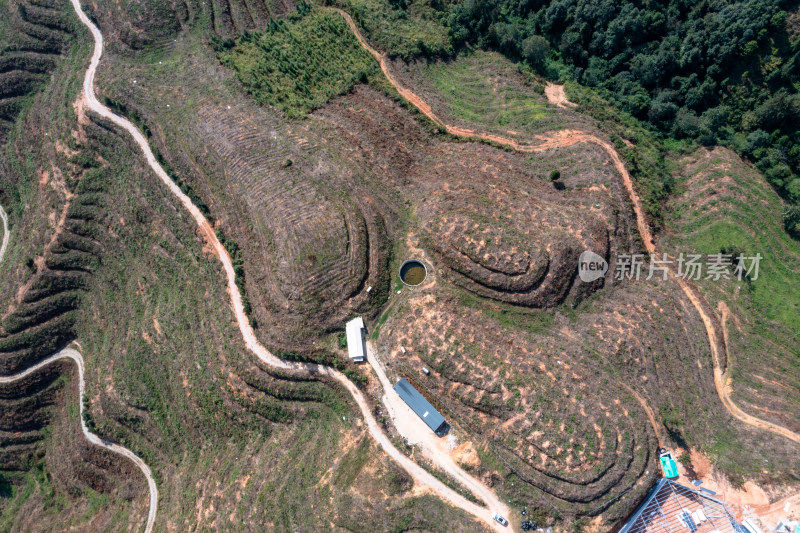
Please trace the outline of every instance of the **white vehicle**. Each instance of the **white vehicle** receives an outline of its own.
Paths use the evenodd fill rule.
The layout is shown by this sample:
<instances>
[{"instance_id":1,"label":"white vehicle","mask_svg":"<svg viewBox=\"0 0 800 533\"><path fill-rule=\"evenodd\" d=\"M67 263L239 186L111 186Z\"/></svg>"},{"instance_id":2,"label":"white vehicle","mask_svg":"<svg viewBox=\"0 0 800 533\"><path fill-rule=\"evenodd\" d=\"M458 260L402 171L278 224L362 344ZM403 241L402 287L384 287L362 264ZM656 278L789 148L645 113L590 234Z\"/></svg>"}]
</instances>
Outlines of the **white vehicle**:
<instances>
[{"instance_id":1,"label":"white vehicle","mask_svg":"<svg viewBox=\"0 0 800 533\"><path fill-rule=\"evenodd\" d=\"M508 526L508 521L503 517L497 513L496 512L492 514L492 518L497 522L504 526Z\"/></svg>"}]
</instances>

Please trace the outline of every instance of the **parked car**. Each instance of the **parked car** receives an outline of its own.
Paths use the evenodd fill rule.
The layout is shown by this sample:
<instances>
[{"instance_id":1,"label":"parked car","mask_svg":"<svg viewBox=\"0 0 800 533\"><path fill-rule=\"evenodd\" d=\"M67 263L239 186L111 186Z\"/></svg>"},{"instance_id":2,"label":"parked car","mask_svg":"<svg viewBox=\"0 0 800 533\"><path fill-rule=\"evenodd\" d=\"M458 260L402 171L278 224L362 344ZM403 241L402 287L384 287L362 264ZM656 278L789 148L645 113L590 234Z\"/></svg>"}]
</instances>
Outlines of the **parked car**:
<instances>
[{"instance_id":1,"label":"parked car","mask_svg":"<svg viewBox=\"0 0 800 533\"><path fill-rule=\"evenodd\" d=\"M508 526L508 521L503 517L497 513L496 512L492 514L492 518L499 523L504 526Z\"/></svg>"}]
</instances>

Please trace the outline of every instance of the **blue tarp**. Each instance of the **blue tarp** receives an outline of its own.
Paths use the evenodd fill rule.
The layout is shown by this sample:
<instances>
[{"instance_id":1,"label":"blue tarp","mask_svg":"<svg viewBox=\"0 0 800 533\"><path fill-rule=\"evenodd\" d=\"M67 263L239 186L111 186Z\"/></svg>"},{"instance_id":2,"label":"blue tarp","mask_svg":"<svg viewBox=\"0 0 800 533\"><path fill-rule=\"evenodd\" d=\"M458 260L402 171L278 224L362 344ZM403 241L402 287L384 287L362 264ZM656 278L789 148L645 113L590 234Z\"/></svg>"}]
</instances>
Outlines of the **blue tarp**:
<instances>
[{"instance_id":1,"label":"blue tarp","mask_svg":"<svg viewBox=\"0 0 800 533\"><path fill-rule=\"evenodd\" d=\"M665 478L674 478L678 477L677 466L675 462L670 455L661 455L660 458L661 463Z\"/></svg>"}]
</instances>

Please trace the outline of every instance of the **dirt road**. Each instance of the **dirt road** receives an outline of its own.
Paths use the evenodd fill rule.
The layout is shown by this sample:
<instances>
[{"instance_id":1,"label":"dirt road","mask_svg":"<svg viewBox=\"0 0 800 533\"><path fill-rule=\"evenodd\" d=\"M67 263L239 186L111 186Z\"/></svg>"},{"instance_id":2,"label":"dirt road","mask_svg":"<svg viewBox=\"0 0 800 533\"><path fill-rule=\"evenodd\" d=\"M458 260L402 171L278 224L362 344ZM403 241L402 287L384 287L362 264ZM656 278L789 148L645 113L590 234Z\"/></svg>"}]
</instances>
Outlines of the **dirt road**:
<instances>
[{"instance_id":1,"label":"dirt road","mask_svg":"<svg viewBox=\"0 0 800 533\"><path fill-rule=\"evenodd\" d=\"M497 509L499 500L494 496L486 502L490 509L483 508L464 498L400 452L391 442L372 415L370 407L363 393L343 374L331 368L321 365L285 361L273 355L258 340L244 311L242 297L236 284L234 269L230 257L203 214L170 178L156 159L145 137L130 121L117 115L98 101L94 91L94 78L103 50L103 35L81 9L79 0L70 0L80 20L92 33L95 43L94 50L84 80L81 98L89 109L112 122L130 134L142 151L148 164L168 189L195 220L203 237L213 250L222 264L227 279L228 291L237 324L247 348L266 364L274 367L328 376L339 382L352 396L361 412L370 433L383 450L408 472L417 483L430 487L442 498L478 518L497 531L507 531L491 519L491 511L506 512L505 507ZM472 483L481 484L476 480L472 479ZM463 476L470 476L462 471Z\"/></svg>"},{"instance_id":2,"label":"dirt road","mask_svg":"<svg viewBox=\"0 0 800 533\"><path fill-rule=\"evenodd\" d=\"M727 378L727 372L722 371L722 365L715 360L714 377L716 386L718 391L725 391L719 395L721 399L731 413L738 418L758 428L781 435L800 444L800 435L782 426L752 416L744 412L735 405L730 397L732 391ZM727 321L730 315L730 310L724 301L720 301L718 307L721 313L721 323L723 336L721 344L725 345L727 342L727 332L726 334ZM718 357L719 355L717 351L711 351Z\"/></svg>"},{"instance_id":3,"label":"dirt road","mask_svg":"<svg viewBox=\"0 0 800 533\"><path fill-rule=\"evenodd\" d=\"M0 376L0 383L12 383L28 376L57 361L64 359L72 359L78 367L79 373L79 397L81 428L86 439L93 444L104 448L125 457L134 463L146 477L149 489L150 498L148 515L145 529L146 533L152 533L157 512L158 498L158 489L150 469L144 461L133 452L119 445L102 439L89 431L84 420L84 404L83 400L85 393L85 365L81 353L74 349L68 347L19 373L11 376Z\"/></svg>"},{"instance_id":4,"label":"dirt road","mask_svg":"<svg viewBox=\"0 0 800 533\"><path fill-rule=\"evenodd\" d=\"M2 219L3 227L3 236L2 243L0 246L0 262L2 262L9 242L10 236L8 225L8 220L7 215L1 204L0 207L0 219Z\"/></svg>"},{"instance_id":5,"label":"dirt road","mask_svg":"<svg viewBox=\"0 0 800 533\"><path fill-rule=\"evenodd\" d=\"M381 69L387 79L402 96L433 122L451 134L460 137L486 140L506 146L518 151L528 153L548 150L580 143L593 143L604 149L608 154L617 170L622 177L636 214L638 230L647 250L652 253L656 248L649 228L641 201L633 186L632 180L619 155L611 144L595 136L579 130L563 130L535 136L536 143L526 143L505 137L447 124L437 116L425 101L411 90L401 85L392 72L386 56L370 46L349 14L337 8L328 8L339 14L344 18L359 42L379 63ZM560 95L558 89L550 88L552 94L563 107L567 101L562 86L552 86L560 88Z\"/></svg>"},{"instance_id":6,"label":"dirt road","mask_svg":"<svg viewBox=\"0 0 800 533\"><path fill-rule=\"evenodd\" d=\"M428 104L412 91L399 83L392 73L385 54L379 52L369 45L350 16L342 10L331 8L345 18L361 45L376 58L385 76L398 92L431 120L451 134L462 137L488 140L522 152L531 153L581 143L592 143L602 148L609 156L622 179L636 215L638 231L647 251L651 254L656 253L656 244L647 222L642 202L634 188L632 179L616 149L608 142L588 133L577 130L563 130L535 136L537 143L527 143L496 135L454 126L447 124L436 115ZM770 431L800 443L800 435L786 428L745 413L735 405L730 396L731 392L725 381L725 373L722 369L727 347L724 340L717 333L719 321L716 315L708 311L709 306L694 285L670 273L698 312L704 324L713 356L715 387L724 406L736 419L763 430ZM547 97L559 107L563 108L572 103L567 101L562 86L549 84L546 88Z\"/></svg>"},{"instance_id":7,"label":"dirt road","mask_svg":"<svg viewBox=\"0 0 800 533\"><path fill-rule=\"evenodd\" d=\"M442 442L443 439L436 436L412 409L411 410L395 391L391 382L386 374L382 360L378 355L373 343L367 342L367 356L384 390L383 402L386 407L393 422L399 433L405 437L409 444L416 445L421 449L422 453L475 495L488 504L490 508L508 518L511 512L504 503L498 499L494 492L485 485L468 474L460 467L456 463Z\"/></svg>"},{"instance_id":8,"label":"dirt road","mask_svg":"<svg viewBox=\"0 0 800 533\"><path fill-rule=\"evenodd\" d=\"M82 98L89 109L128 132L140 147L148 164L169 190L196 221L203 237L212 248L222 263L227 279L229 296L240 331L247 348L266 364L281 368L326 375L336 380L349 391L361 411L370 433L387 454L397 461L418 483L429 486L450 503L483 520L498 531L505 530L491 520L490 511L467 500L438 480L395 448L372 416L369 405L360 390L342 374L330 368L319 365L286 362L272 355L257 339L244 312L241 295L235 282L235 274L230 258L202 213L169 177L157 161L143 134L129 121L116 115L97 100L94 91L94 76L102 54L103 40L101 32L82 11L79 0L70 0L80 20L91 32L94 38L95 46L84 80ZM648 251L655 251L655 245L645 220L642 205L633 188L632 181L619 156L610 144L594 136L579 131L564 131L545 136L536 136L540 143L527 145L502 137L447 125L436 116L428 105L414 93L400 85L394 78L383 55L370 47L363 38L348 14L337 10L347 21L361 44L378 60L385 75L401 94L433 121L455 135L480 138L507 145L519 151L532 152L583 142L592 142L602 147L609 155L623 178L635 210L640 233ZM456 472L456 477L483 499L491 509L507 515L508 511L490 490L456 466L454 471L448 463L441 467L449 472Z\"/></svg>"}]
</instances>

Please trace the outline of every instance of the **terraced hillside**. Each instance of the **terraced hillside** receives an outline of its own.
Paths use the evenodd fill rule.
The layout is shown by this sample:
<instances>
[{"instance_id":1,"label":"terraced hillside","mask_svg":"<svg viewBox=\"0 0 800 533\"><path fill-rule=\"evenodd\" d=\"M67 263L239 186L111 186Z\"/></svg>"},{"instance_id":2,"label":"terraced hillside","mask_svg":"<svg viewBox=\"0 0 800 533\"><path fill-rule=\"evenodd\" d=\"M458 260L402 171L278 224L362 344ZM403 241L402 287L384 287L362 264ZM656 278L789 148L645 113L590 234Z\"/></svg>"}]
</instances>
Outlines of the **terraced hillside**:
<instances>
[{"instance_id":1,"label":"terraced hillside","mask_svg":"<svg viewBox=\"0 0 800 533\"><path fill-rule=\"evenodd\" d=\"M388 293L386 264L391 253L386 234L392 221L383 215L387 211L386 192L368 187L361 178L366 170L344 164L339 156L326 148L305 123L289 121L258 106L238 89L230 90L231 72L220 65L206 39L189 35L169 49L138 62L112 56L114 74L106 83L101 69L101 87L110 100L124 102L129 114L142 118L152 130L152 141L179 178L188 184L202 203L207 204L221 234L239 244L246 269L246 292L252 304L252 317L269 344L278 351L319 352L312 342L326 332L339 327L351 312L375 314ZM205 91L208 84L223 87L223 91Z\"/></svg>"},{"instance_id":2,"label":"terraced hillside","mask_svg":"<svg viewBox=\"0 0 800 533\"><path fill-rule=\"evenodd\" d=\"M102 247L98 241L105 212L105 192L100 182L104 172L96 158L75 141L55 144L49 128L68 128L75 125L73 108L50 113L40 103L65 98L77 85L67 71L72 57L68 55L53 74L62 84L43 84L47 79L44 71L39 80L46 90L24 97L29 105L21 119L29 128L7 130L11 133L1 164L4 179L0 183L0 195L7 210L12 234L1 268L4 274L0 292L3 302L0 312L0 349L3 373L12 373L41 359L66 344L74 334L75 312L89 279L99 264ZM71 27L72 20L68 15L50 8L41 8L50 10L47 24L42 23L41 40L52 44L63 37L62 33L49 34L47 29L58 19L63 27ZM28 20L11 17L6 35L15 36L21 31L36 33ZM72 51L77 47L71 37L60 45ZM31 13L22 6L16 6L24 13Z\"/></svg>"},{"instance_id":3,"label":"terraced hillside","mask_svg":"<svg viewBox=\"0 0 800 533\"><path fill-rule=\"evenodd\" d=\"M117 456L88 443L81 434L78 413L77 368L69 361L49 367L22 382L0 387L0 402L2 406L2 450L0 467L4 489L0 518L0 526L5 531L48 531L57 523L64 526L75 526L83 530L107 530L133 516L138 523L147 488L138 470L128 462L119 460Z\"/></svg>"},{"instance_id":4,"label":"terraced hillside","mask_svg":"<svg viewBox=\"0 0 800 533\"><path fill-rule=\"evenodd\" d=\"M697 358L707 361L708 352L690 348L703 341L703 329L692 314L695 327L689 331L676 320L656 318L635 356L622 349L632 330L641 331L639 306L662 296L634 287L576 285L549 292L546 282L540 286L552 300L538 305L553 308L566 300L574 305L593 291L611 291L603 305L609 308L618 300L628 302L631 311L532 311L525 307L492 303L525 296L527 288L510 284L504 292L489 284L513 266L534 265L529 242L553 240L540 260L549 280L578 256L557 257L558 246L582 235L573 228L594 227L603 238L590 243L597 250L628 250L637 245L631 230L631 213L621 194L620 180L597 147L575 146L527 157L479 145L434 142L428 153L423 129L412 129L405 112L369 88L362 88L313 114L311 120L331 128L329 138L345 139L341 153L360 154L402 184L414 207L397 256L422 258L432 265L433 281L393 297L376 337L379 352L389 355L395 377L407 376L444 411L461 439L471 439L480 452L468 465L515 504L536 507L542 515L570 520L601 514L609 521L617 520L647 490L657 438L637 394L658 393L658 383L649 390L631 389L627 383L644 383L639 375L619 371L652 349L664 354L674 342L686 353L675 368L656 371L671 381ZM698 384L715 397L710 373L683 389L684 396L673 400L682 411L690 408ZM554 168L568 168L561 188L554 187L547 175ZM437 225L437 212L443 220L474 220L476 224ZM687 315L690 305L680 301L672 312ZM478 265L496 274L481 280ZM603 390L603 408L596 407L596 391ZM427 378L418 370L423 365L433 374ZM491 208L503 204L502 214Z\"/></svg>"},{"instance_id":5,"label":"terraced hillside","mask_svg":"<svg viewBox=\"0 0 800 533\"><path fill-rule=\"evenodd\" d=\"M58 63L64 52L72 46L75 29L71 18L64 14L63 6L58 2L46 0L26 1L12 1L0 5L0 10L6 30L0 36L0 141L5 141L17 115L23 110L30 94L45 81Z\"/></svg>"},{"instance_id":6,"label":"terraced hillside","mask_svg":"<svg viewBox=\"0 0 800 533\"><path fill-rule=\"evenodd\" d=\"M9 79L28 80L15 86L15 96L7 101L10 121L5 130L0 197L8 212L12 237L1 264L0 355L3 375L14 373L52 354L76 337L81 301L102 261L106 192L103 182L107 169L91 147L90 134L77 123L72 103L79 83L69 66L88 49L76 43L73 17L67 5L41 3L36 5L8 2L2 7L10 13L3 21ZM75 367L68 362L52 365L16 384L2 386L3 399L0 456L2 463L3 498L0 504L3 530L47 531L55 525L105 529L113 524L139 523L146 500L146 485L133 465L86 442L81 434L78 413L79 398ZM26 78L24 72L32 67L37 74Z\"/></svg>"},{"instance_id":7,"label":"terraced hillside","mask_svg":"<svg viewBox=\"0 0 800 533\"><path fill-rule=\"evenodd\" d=\"M42 179L47 187L47 180L62 181L54 186L64 194L60 200L65 202L60 211L53 211L55 227L41 254L16 265L18 270L28 270L28 279L15 293L4 312L0 335L0 352L4 374L13 374L55 352L74 337L75 313L89 278L101 261L103 246L100 242L105 216L105 192L103 182L105 171L86 152L76 152L73 160L89 167L89 171L81 167L68 169L72 175L65 179L60 169L43 170ZM74 183L74 193L66 187ZM80 153L84 153L84 158L77 157Z\"/></svg>"},{"instance_id":8,"label":"terraced hillside","mask_svg":"<svg viewBox=\"0 0 800 533\"><path fill-rule=\"evenodd\" d=\"M727 254L748 256L761 255L757 279L708 280L699 283L710 302L722 316L729 345L728 377L732 380L734 399L745 411L795 430L800 428L798 417L798 339L800 294L796 280L800 264L800 246L781 229L781 202L760 173L728 150L719 148L712 150L701 150L674 161L675 174L683 192L671 204L670 231L665 236L666 245L675 253Z\"/></svg>"},{"instance_id":9,"label":"terraced hillside","mask_svg":"<svg viewBox=\"0 0 800 533\"><path fill-rule=\"evenodd\" d=\"M737 452L737 445L770 454L776 472L791 462L791 447L771 446L770 439L732 421L716 398L706 337L698 316L673 283L583 285L568 273L587 244L611 257L640 247L627 195L605 152L588 144L526 156L483 145L454 142L432 132L401 106L379 77L299 120L287 120L280 110L255 104L225 70L213 64L208 46L187 35L155 54L134 58L115 53L107 74L101 71L100 90L148 124L154 142L175 171L210 208L222 233L242 244L247 290L259 335L273 348L295 350L307 357L330 357L338 351L323 332L338 329L351 312L378 313L388 292L388 263L418 255L433 267L434 285L410 296L393 296L377 337L379 350L392 356L396 376L407 375L426 391L481 451L472 469L513 502L538 508L543 515L571 520L600 515L611 522L625 515L644 492L655 469L652 452L657 442L716 448L719 461L731 473L755 474L755 465ZM460 123L508 135L508 120L519 120L517 136L540 134L551 124L598 132L593 122L573 112L548 107L526 77L498 59L496 72L485 65L497 56L476 54L453 63L408 67L404 80L434 79L429 89L443 116L454 117L446 87L455 91L480 69L489 68L492 78L453 99L458 109L474 111ZM432 368L437 379L426 383L416 369L423 364ZM610 399L599 408L593 403L597 389ZM209 83L224 88L212 94L201 89ZM369 255L370 261L350 255L356 249ZM555 169L561 173L556 185L548 178Z\"/></svg>"},{"instance_id":10,"label":"terraced hillside","mask_svg":"<svg viewBox=\"0 0 800 533\"><path fill-rule=\"evenodd\" d=\"M87 396L79 398L71 364L50 365L21 384L3 387L0 518L5 530L50 531L54 528L87 531L139 530L147 514L147 489L141 474L119 457L105 453L81 439L77 413L78 402L85 403L90 430L132 449L151 466L162 495L155 529L239 528L244 522L261 532L265 523L278 530L293 528L348 527L354 506L365 531L406 527L434 530L481 528L434 497L410 493L410 479L368 443L344 392L331 384L260 367L246 353L227 306L219 263L205 253L191 221L173 202L143 162L111 125L87 113L77 99L87 48L81 46L70 59L82 68L57 70L15 126L3 159L2 202L9 212L13 239L1 264L3 374L28 366L76 338L87 362Z\"/></svg>"},{"instance_id":11,"label":"terraced hillside","mask_svg":"<svg viewBox=\"0 0 800 533\"><path fill-rule=\"evenodd\" d=\"M476 51L462 54L451 60L403 62L395 61L393 66L400 77L407 85L412 86L450 123L465 127L473 127L477 124L485 125L490 132L524 140L532 138L534 134L556 129L573 129L580 125L584 130L590 123L585 117L560 110L548 104L544 94L544 83L530 72L523 71L496 52Z\"/></svg>"},{"instance_id":12,"label":"terraced hillside","mask_svg":"<svg viewBox=\"0 0 800 533\"><path fill-rule=\"evenodd\" d=\"M119 2L87 7L108 39L96 86L101 99L141 127L164 169L207 216L231 255L257 336L279 356L332 363L361 385L378 419L384 415L383 392L370 370L348 363L339 335L345 321L357 314L367 317L371 339L391 378L407 377L446 415L458 448L443 451L514 507L526 507L540 525L611 527L633 509L659 473L654 452L660 444L700 449L737 484L751 478L768 485L797 482L796 446L734 420L717 398L706 329L696 309L673 280L580 282L574 270L578 255L588 248L608 258L642 250L635 211L608 151L595 143L567 142L580 129L610 142L600 124L572 110L549 105L540 93L543 81L494 54L478 52L449 61L389 65L449 122L553 148L526 154L443 135L398 95L344 23L303 25L340 16L327 8L303 6L287 23L270 23L269 33L293 23L284 45L305 31L323 32L289 53L278 53L261 32L270 16L288 11L289 3L249 2ZM86 422L98 435L133 449L152 469L161 493L156 530L215 530L482 531L485 526L421 489L374 445L342 384L269 367L248 353L230 311L224 273L190 217L141 158L127 135L75 102L88 48L69 40L62 58L38 79L31 103L8 129L0 201L9 210L14 238L0 269L0 373L13 373L77 339L87 359L87 395L77 398L73 367L55 364L15 387L0 387L0 529L112 531L139 529L147 511L144 479L130 465L91 446L77 436L78 400L87 408ZM745 205L746 218L777 223L779 203L751 169L722 150L675 162L682 191L671 206L674 214L662 239L668 249L770 246L776 269L743 289L701 283L712 301L724 301L735 400L748 412L796 428L795 299L796 243L776 232L754 233L741 230L732 206ZM415 55L443 38L441 20L431 19L424 2L414 2L411 19L395 21L383 2L342 1L371 39L395 56ZM269 92L292 76L298 94L312 85L327 31L349 43L341 53L359 53L357 75L323 95L299 94L307 105L296 115L282 98L254 98L253 86ZM406 289L396 278L397 265L410 256L425 261L432 276L420 287ZM770 343L768 374L750 355ZM243 50L252 72L224 58ZM422 453L396 439L397 446L417 461ZM9 17L9 36L30 20ZM625 161L637 167L637 147L630 147ZM761 295L773 293L788 285L778 302ZM388 419L380 418L389 434L399 436Z\"/></svg>"},{"instance_id":13,"label":"terraced hillside","mask_svg":"<svg viewBox=\"0 0 800 533\"><path fill-rule=\"evenodd\" d=\"M98 20L102 20L110 33L117 37L108 43L122 51L126 49L141 50L154 46L159 47L179 36L182 31L199 25L205 31L223 38L235 37L246 31L264 29L271 19L282 17L294 9L296 2L292 0L216 0L202 1L194 0L183 2L172 0L157 2L147 0L105 2L92 5L92 11Z\"/></svg>"}]
</instances>

